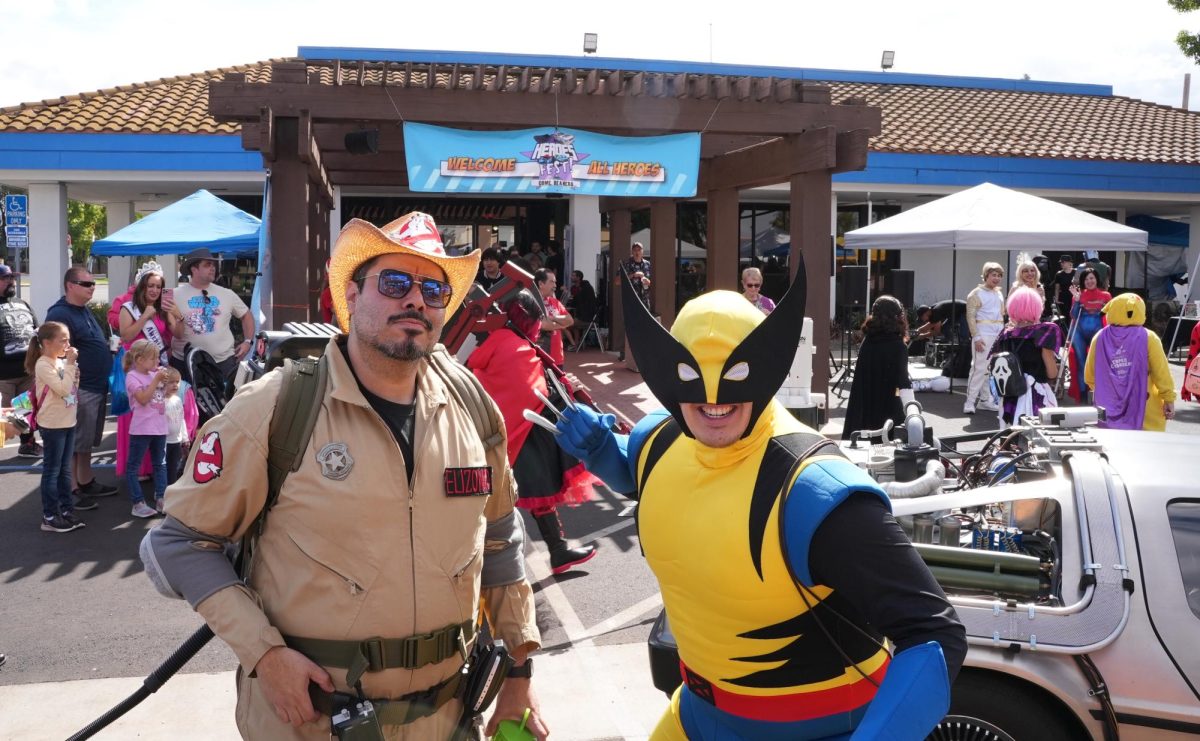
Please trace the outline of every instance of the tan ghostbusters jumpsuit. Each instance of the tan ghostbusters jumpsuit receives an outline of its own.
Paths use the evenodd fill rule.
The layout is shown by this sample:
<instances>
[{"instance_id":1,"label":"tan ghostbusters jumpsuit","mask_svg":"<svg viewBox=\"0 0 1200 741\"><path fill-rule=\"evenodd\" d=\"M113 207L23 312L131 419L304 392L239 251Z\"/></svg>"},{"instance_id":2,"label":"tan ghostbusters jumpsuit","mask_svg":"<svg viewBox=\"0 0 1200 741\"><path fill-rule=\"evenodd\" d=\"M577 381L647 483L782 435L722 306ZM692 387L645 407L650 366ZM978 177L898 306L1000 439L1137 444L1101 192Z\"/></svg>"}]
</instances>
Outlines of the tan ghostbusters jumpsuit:
<instances>
[{"instance_id":1,"label":"tan ghostbusters jumpsuit","mask_svg":"<svg viewBox=\"0 0 1200 741\"><path fill-rule=\"evenodd\" d=\"M329 377L323 405L301 467L287 478L260 540L250 582L253 590L227 586L196 606L214 632L232 648L239 659L237 724L245 739L324 739L330 736L327 716L298 730L280 722L250 672L268 648L285 644L282 635L341 640L409 637L471 619L479 605L486 524L511 513L516 494L503 443L486 454L469 414L457 405L439 377L426 366L418 374L413 449L415 469L410 490L402 454L388 427L363 396L343 354L332 341L327 349ZM262 507L267 490L268 428L283 376L278 371L242 389L222 413L197 434L184 474L166 496L167 513L197 532L234 540L240 539ZM510 647L539 643L531 588L525 579L483 593L496 635ZM415 669L387 669L362 675L362 688L368 698L387 699L428 688L457 673L463 662L458 655ZM388 739L447 739L461 712L461 702L451 699L435 714L402 726L384 726ZM490 496L447 496L455 471L490 466L493 491ZM338 690L348 692L345 669L326 666Z\"/></svg>"}]
</instances>

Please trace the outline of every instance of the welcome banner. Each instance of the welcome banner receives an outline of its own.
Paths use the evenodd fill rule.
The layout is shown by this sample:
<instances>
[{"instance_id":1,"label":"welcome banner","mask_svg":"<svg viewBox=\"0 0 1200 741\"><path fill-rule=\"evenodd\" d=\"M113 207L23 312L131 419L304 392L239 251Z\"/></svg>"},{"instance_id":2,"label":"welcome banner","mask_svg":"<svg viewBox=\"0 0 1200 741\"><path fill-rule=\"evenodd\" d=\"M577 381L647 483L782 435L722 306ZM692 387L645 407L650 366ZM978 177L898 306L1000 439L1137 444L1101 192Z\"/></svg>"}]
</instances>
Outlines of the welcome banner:
<instances>
[{"instance_id":1,"label":"welcome banner","mask_svg":"<svg viewBox=\"0 0 1200 741\"><path fill-rule=\"evenodd\" d=\"M404 135L409 187L411 191L490 194L501 193L535 194L546 193L679 198L693 197L696 193L701 134L691 133L646 137L620 137L573 129L539 128L508 131L471 131L404 122Z\"/></svg>"}]
</instances>

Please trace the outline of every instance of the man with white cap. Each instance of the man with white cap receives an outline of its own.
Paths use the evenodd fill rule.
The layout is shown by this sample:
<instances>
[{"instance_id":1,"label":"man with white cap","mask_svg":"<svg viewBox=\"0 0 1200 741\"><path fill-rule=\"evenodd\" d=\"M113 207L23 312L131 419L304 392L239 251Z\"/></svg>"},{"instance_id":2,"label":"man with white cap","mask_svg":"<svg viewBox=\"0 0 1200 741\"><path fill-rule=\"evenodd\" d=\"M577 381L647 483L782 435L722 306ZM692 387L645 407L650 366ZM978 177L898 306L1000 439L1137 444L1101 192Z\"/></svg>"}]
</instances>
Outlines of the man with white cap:
<instances>
[{"instance_id":1,"label":"man with white cap","mask_svg":"<svg viewBox=\"0 0 1200 741\"><path fill-rule=\"evenodd\" d=\"M225 546L246 536L264 505L268 482L269 426L284 377L276 371L247 386L198 433L185 474L168 492L165 521L142 542L143 562L159 590L187 598L239 658L237 724L246 739L328 739L339 697L369 698L379 718L382 739L450 739L464 714L458 689L481 607L494 634L503 640L518 664L500 691L488 734L503 719L519 720L529 707L529 727L540 740L548 734L530 686L530 652L540 647L532 591L523 571L523 528L513 509L515 490L504 444L485 446L466 406L430 360L444 323L462 303L476 274L479 254L447 257L433 219L413 212L381 228L352 219L339 235L329 270L335 314L344 334L331 339L322 361L327 371L313 432L298 467L288 475L258 537L248 580L243 584L220 553ZM477 738L478 727L454 738Z\"/></svg>"},{"instance_id":2,"label":"man with white cap","mask_svg":"<svg viewBox=\"0 0 1200 741\"><path fill-rule=\"evenodd\" d=\"M218 258L207 248L198 248L184 256L180 270L190 280L174 289L172 311L181 322L172 340L171 364L182 372L185 378L190 378L186 364L185 347L190 345L208 352L219 367L226 380L232 380L236 372L238 363L249 351L252 345L255 329L254 319L244 301L233 291L215 283L218 270ZM230 314L240 320L244 339L236 345L230 326Z\"/></svg>"}]
</instances>

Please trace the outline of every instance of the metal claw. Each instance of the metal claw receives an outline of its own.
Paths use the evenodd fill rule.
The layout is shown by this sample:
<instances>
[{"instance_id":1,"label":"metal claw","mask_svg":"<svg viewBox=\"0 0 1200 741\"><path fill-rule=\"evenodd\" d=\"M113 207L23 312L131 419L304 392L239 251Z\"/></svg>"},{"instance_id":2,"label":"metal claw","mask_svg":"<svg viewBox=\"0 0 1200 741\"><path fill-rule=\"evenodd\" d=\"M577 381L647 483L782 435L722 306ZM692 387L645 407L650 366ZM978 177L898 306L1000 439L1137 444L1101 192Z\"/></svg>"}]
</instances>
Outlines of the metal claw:
<instances>
[{"instance_id":1,"label":"metal claw","mask_svg":"<svg viewBox=\"0 0 1200 741\"><path fill-rule=\"evenodd\" d=\"M570 394L554 372L551 372L546 374L563 400L567 407L573 410L577 408L576 404Z\"/></svg>"},{"instance_id":2,"label":"metal claw","mask_svg":"<svg viewBox=\"0 0 1200 741\"><path fill-rule=\"evenodd\" d=\"M555 406L551 400L537 390L533 389L534 396L546 406L546 408L555 414L558 419L564 419L564 417L560 411Z\"/></svg>"},{"instance_id":3,"label":"metal claw","mask_svg":"<svg viewBox=\"0 0 1200 741\"><path fill-rule=\"evenodd\" d=\"M528 421L543 428L557 436L562 433L551 422L535 412L527 409L523 411L523 417Z\"/></svg>"}]
</instances>

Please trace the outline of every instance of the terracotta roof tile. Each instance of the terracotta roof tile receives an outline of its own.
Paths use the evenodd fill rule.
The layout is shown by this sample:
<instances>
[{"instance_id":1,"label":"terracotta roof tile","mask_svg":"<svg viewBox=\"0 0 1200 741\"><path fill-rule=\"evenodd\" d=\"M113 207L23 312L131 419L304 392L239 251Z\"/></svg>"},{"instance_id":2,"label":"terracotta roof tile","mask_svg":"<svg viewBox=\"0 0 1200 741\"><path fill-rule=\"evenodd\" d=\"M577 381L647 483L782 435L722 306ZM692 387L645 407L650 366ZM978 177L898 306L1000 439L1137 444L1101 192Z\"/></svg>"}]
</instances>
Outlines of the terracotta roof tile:
<instances>
[{"instance_id":1,"label":"terracotta roof tile","mask_svg":"<svg viewBox=\"0 0 1200 741\"><path fill-rule=\"evenodd\" d=\"M1190 164L1200 164L1200 114L1123 97L833 81L829 86L834 103L854 99L883 109L883 133L870 141L872 151ZM50 131L215 134L239 134L240 124L215 120L207 111L208 83L231 73L242 73L251 84L271 81L273 64L301 60L279 59L117 87L0 109L0 131L25 132ZM324 85L387 85L467 89L477 87L539 90L548 75L547 90L566 84L557 69L441 64L437 65L394 63L308 63L309 80ZM601 70L597 92L603 92L610 79L623 87L617 94L673 95L697 75L671 75ZM581 94L588 70L576 70L574 94Z\"/></svg>"}]
</instances>

